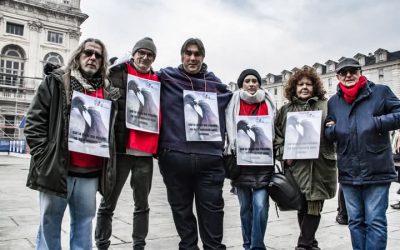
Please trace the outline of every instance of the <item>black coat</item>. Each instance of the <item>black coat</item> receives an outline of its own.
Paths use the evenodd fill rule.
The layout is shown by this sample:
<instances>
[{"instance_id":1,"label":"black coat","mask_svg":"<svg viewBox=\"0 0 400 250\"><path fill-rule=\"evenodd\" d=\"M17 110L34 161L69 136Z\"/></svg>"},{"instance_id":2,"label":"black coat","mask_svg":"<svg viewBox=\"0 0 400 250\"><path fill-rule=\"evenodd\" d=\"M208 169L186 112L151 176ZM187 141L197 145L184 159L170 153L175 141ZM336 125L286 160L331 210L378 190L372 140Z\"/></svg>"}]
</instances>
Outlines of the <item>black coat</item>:
<instances>
[{"instance_id":1,"label":"black coat","mask_svg":"<svg viewBox=\"0 0 400 250\"><path fill-rule=\"evenodd\" d=\"M390 142L389 131L400 128L400 101L387 86L381 85L377 85L372 82L368 81L365 87L361 90L356 100L350 105L345 102L343 97L343 93L339 87L337 94L331 97L328 103L328 112L327 121L332 120L336 124L325 129L325 134L328 139L337 143L337 161L339 172L339 182L347 184L356 185L383 183L394 181L397 179L392 156L392 151Z\"/></svg>"},{"instance_id":2,"label":"black coat","mask_svg":"<svg viewBox=\"0 0 400 250\"><path fill-rule=\"evenodd\" d=\"M70 73L58 68L51 74L47 76L40 85L32 102L27 113L26 122L26 126L24 132L28 144L30 148L31 158L30 168L27 180L27 186L33 189L66 198L67 196L67 177L69 162L68 139L68 129L69 111L67 101L69 94ZM114 134L112 129L110 129L110 153L111 157L105 163L100 180L99 190L104 196L107 199L115 183L115 171ZM110 88L109 83L105 88L105 98L115 100L116 90ZM116 115L116 102L112 101L111 123L109 127L113 127Z\"/></svg>"}]
</instances>

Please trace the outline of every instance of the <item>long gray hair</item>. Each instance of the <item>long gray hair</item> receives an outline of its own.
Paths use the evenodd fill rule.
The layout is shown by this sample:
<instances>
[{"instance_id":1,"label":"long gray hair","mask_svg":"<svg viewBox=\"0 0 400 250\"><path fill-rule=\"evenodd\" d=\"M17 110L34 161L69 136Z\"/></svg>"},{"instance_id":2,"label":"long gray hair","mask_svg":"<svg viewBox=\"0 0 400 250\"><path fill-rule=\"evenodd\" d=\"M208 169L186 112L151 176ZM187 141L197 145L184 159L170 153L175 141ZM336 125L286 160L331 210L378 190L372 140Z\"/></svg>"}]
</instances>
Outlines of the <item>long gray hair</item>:
<instances>
[{"instance_id":1,"label":"long gray hair","mask_svg":"<svg viewBox=\"0 0 400 250\"><path fill-rule=\"evenodd\" d=\"M102 48L102 56L103 56L101 65L99 69L99 71L103 80L107 78L109 72L108 69L109 64L108 59L108 54L106 48L104 44L101 40L93 38L86 38L88 39L84 40L72 54L70 60L68 64L68 68L71 70L77 70L80 68L79 59L81 55L85 48L85 44L88 42L93 42L99 44Z\"/></svg>"}]
</instances>

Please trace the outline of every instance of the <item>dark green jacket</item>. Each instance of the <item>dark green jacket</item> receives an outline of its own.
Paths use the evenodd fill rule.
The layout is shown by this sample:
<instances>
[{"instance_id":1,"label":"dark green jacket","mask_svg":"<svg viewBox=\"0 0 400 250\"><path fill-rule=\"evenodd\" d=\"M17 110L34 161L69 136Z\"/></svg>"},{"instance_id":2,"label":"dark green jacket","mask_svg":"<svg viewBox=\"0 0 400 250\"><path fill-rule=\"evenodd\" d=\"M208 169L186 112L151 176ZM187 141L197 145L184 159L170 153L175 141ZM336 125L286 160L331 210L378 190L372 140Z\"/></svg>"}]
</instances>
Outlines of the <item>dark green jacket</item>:
<instances>
[{"instance_id":1,"label":"dark green jacket","mask_svg":"<svg viewBox=\"0 0 400 250\"><path fill-rule=\"evenodd\" d=\"M67 196L67 176L69 163L68 136L69 105L70 101L66 96L70 96L70 71L66 72L62 69L58 69L46 77L40 85L27 113L26 126L24 131L27 142L30 148L31 158L30 168L27 180L27 186L33 189L66 198ZM110 129L110 153L111 157L105 163L100 180L99 190L104 196L107 199L115 183L115 163L114 134L112 129ZM104 91L106 99L112 100L112 108L110 126L112 128L114 125L117 107L116 99L119 94L118 90L111 88L109 82L105 87Z\"/></svg>"},{"instance_id":2,"label":"dark green jacket","mask_svg":"<svg viewBox=\"0 0 400 250\"><path fill-rule=\"evenodd\" d=\"M305 102L297 99L281 107L277 114L275 121L275 129L274 150L276 157L276 159L282 161L284 149L287 112L313 111L322 110L321 131L321 136L319 158L317 159L296 160L290 169L296 181L305 195L307 201L313 201L329 199L334 197L336 193L337 181L336 159L334 145L326 140L324 137L324 123L327 112L327 100L320 100L316 97L314 97Z\"/></svg>"}]
</instances>

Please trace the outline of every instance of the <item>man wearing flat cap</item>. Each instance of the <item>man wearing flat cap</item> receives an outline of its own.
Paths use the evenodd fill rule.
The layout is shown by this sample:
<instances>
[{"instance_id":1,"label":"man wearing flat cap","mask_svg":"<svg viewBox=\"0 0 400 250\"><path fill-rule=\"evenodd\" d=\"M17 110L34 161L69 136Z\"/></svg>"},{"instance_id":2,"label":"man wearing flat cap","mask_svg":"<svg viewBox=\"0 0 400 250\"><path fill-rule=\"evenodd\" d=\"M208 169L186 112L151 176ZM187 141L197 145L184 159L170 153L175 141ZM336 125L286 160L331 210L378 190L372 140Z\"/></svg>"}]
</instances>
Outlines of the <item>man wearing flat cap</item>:
<instances>
[{"instance_id":1,"label":"man wearing flat cap","mask_svg":"<svg viewBox=\"0 0 400 250\"><path fill-rule=\"evenodd\" d=\"M112 192L112 198L107 201L102 199L97 215L97 222L95 234L96 246L100 249L108 249L110 245L110 239L112 232L112 218L119 196L130 172L131 176L130 184L132 188L134 201L133 224L133 249L144 249L145 245L145 239L148 233L149 221L149 210L148 197L151 189L153 169L153 162L152 155L157 152L159 132L150 132L140 128L136 129L128 128L127 123L128 118L130 119L132 112L129 108L128 99L132 97L136 94L142 93L142 103L144 95L144 103L140 104L142 108L151 98L149 94L145 96L144 92L149 93L144 87L140 88L138 83L142 82L156 84L159 78L154 73L151 66L156 57L157 51L155 44L151 38L145 37L137 42L134 46L132 52L132 57L129 61L121 63L110 68L110 77L112 85L120 89L121 97L118 101L118 113L115 126L116 162L116 185Z\"/></svg>"},{"instance_id":2,"label":"man wearing flat cap","mask_svg":"<svg viewBox=\"0 0 400 250\"><path fill-rule=\"evenodd\" d=\"M389 132L400 128L400 102L388 86L373 83L363 76L359 62L351 58L346 58L338 63L336 71L339 82L337 92L328 102L328 115L326 121L325 135L329 140L337 142L337 163L339 171L339 182L342 186L349 218L349 226L353 249L368 249L381 250L386 249L387 241L387 225L386 212L388 205L388 194L391 182L397 180L391 149Z\"/></svg>"}]
</instances>

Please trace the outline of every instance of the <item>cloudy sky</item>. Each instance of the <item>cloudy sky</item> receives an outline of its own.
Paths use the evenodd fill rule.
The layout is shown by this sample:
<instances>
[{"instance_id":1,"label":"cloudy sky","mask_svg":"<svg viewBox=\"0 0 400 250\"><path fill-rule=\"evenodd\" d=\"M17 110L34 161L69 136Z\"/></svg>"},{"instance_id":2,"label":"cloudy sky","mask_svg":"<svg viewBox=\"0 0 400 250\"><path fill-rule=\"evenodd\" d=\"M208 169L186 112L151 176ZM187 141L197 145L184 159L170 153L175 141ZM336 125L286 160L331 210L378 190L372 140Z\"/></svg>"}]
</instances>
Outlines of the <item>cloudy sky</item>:
<instances>
[{"instance_id":1,"label":"cloudy sky","mask_svg":"<svg viewBox=\"0 0 400 250\"><path fill-rule=\"evenodd\" d=\"M312 65L317 62L324 63L330 59L336 61L342 56L351 57L359 53L367 54L381 48L391 51L400 50L400 0L338 0L334 1L314 0L153 0L81 0L81 10L90 16L81 26L82 38L97 37L105 42L111 56L120 57L131 50L136 41L146 36L152 37L158 49L156 61L153 66L157 70L162 67L180 65L180 47L188 37L199 37L206 46L205 64L226 83L236 81L241 71L247 68L255 68L263 76L269 73L278 74L284 70L288 70L305 65Z\"/></svg>"}]
</instances>

